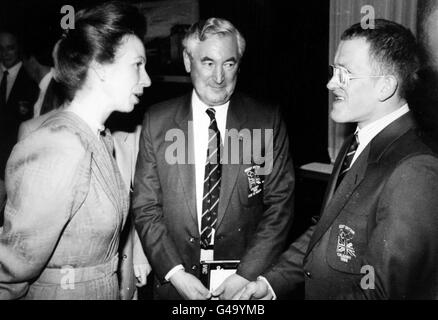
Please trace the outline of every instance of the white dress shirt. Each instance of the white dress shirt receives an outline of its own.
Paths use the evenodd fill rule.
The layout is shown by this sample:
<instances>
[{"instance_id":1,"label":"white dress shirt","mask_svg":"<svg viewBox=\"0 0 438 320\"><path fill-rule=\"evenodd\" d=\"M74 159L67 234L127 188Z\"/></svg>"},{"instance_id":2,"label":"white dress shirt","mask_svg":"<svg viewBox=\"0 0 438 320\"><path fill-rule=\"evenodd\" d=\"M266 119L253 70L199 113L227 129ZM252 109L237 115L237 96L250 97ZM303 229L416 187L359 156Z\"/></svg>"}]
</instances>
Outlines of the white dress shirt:
<instances>
[{"instance_id":1,"label":"white dress shirt","mask_svg":"<svg viewBox=\"0 0 438 320\"><path fill-rule=\"evenodd\" d=\"M405 104L400 108L385 116L373 122L362 128L357 127L356 132L358 136L359 144L355 154L351 163L352 166L353 164L362 152L374 137L390 124L405 114L410 111L408 104Z\"/></svg>"},{"instance_id":2,"label":"white dress shirt","mask_svg":"<svg viewBox=\"0 0 438 320\"><path fill-rule=\"evenodd\" d=\"M33 109L34 113L33 114L33 118L37 118L40 114L42 105L50 82L53 77L53 74L54 70L52 67L49 72L42 78L39 84L40 91L38 99L34 105Z\"/></svg>"},{"instance_id":3,"label":"white dress shirt","mask_svg":"<svg viewBox=\"0 0 438 320\"><path fill-rule=\"evenodd\" d=\"M8 70L7 82L6 93L6 102L8 101L11 91L16 79L21 67L22 67L22 63L20 60L20 62L16 64L12 67L8 69L1 65L1 69L0 82L2 78L3 80L3 74L5 70Z\"/></svg>"},{"instance_id":4,"label":"white dress shirt","mask_svg":"<svg viewBox=\"0 0 438 320\"><path fill-rule=\"evenodd\" d=\"M209 134L208 130L210 123L210 119L206 111L210 107L201 101L195 92L193 90L192 99L193 127L194 138L196 136L196 143L194 143L194 154L196 178L196 206L199 232L201 232L202 204L204 189L204 183L205 167L207 156ZM222 141L225 133L227 112L228 111L229 101L226 104L212 107L216 112L215 117ZM214 233L211 239L214 240Z\"/></svg>"},{"instance_id":5,"label":"white dress shirt","mask_svg":"<svg viewBox=\"0 0 438 320\"><path fill-rule=\"evenodd\" d=\"M222 105L211 107L202 102L194 90L193 89L191 101L193 120L193 135L195 137L194 149L195 171L196 178L195 182L196 194L196 207L198 222L198 229L201 233L202 209L202 203L204 188L204 184L205 166L207 157L208 141L209 134L208 130L210 123L210 119L206 111L208 108L212 108L216 110L215 117L222 140L225 134L227 114L229 105L229 102ZM201 250L201 255L200 260L213 260L212 250ZM169 282L170 277L179 270L184 269L182 265L178 265L170 270L164 278ZM212 241L214 241L214 231L212 237Z\"/></svg>"}]
</instances>

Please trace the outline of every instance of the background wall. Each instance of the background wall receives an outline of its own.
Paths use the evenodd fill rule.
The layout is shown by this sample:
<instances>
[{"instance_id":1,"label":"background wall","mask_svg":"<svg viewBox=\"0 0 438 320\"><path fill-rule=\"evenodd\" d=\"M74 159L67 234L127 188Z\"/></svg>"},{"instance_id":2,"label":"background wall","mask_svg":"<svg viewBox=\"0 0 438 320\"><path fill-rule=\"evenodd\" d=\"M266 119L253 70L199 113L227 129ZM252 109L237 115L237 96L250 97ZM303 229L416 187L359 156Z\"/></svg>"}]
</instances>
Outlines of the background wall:
<instances>
[{"instance_id":1,"label":"background wall","mask_svg":"<svg viewBox=\"0 0 438 320\"><path fill-rule=\"evenodd\" d=\"M248 43L240 75L239 88L254 95L277 102L281 105L290 134L293 155L296 166L312 161L328 161L326 148L327 134L327 90L325 86L327 81L329 1L305 1L295 2L259 0L242 0L238 1L226 0L220 1L200 0L201 17L218 16L231 20L243 33Z\"/></svg>"}]
</instances>

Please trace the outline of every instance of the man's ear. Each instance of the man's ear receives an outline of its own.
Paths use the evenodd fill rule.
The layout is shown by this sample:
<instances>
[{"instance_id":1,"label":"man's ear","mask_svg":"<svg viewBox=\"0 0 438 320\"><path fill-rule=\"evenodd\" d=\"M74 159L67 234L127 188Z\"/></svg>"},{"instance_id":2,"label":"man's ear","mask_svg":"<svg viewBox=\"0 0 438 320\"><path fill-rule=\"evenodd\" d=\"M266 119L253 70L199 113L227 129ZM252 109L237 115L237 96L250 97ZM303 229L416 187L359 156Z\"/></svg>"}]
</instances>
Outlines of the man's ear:
<instances>
[{"instance_id":1,"label":"man's ear","mask_svg":"<svg viewBox=\"0 0 438 320\"><path fill-rule=\"evenodd\" d=\"M183 57L185 68L187 73L190 73L191 71L191 59L189 54L185 48L183 52Z\"/></svg>"},{"instance_id":2,"label":"man's ear","mask_svg":"<svg viewBox=\"0 0 438 320\"><path fill-rule=\"evenodd\" d=\"M379 95L379 99L382 103L383 102L394 96L398 88L398 82L397 80L394 76L390 75L384 77L383 80Z\"/></svg>"}]
</instances>

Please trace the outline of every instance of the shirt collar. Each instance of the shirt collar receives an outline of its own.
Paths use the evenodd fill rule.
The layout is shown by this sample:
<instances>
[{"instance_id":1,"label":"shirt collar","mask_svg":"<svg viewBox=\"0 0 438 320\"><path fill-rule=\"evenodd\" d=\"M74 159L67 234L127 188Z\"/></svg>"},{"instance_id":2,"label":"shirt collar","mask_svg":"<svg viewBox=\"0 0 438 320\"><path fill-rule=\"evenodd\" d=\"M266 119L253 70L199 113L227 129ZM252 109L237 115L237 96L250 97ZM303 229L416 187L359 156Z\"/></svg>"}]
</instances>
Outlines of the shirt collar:
<instances>
[{"instance_id":1,"label":"shirt collar","mask_svg":"<svg viewBox=\"0 0 438 320\"><path fill-rule=\"evenodd\" d=\"M408 104L406 104L396 110L377 120L360 129L357 126L355 134L357 134L360 145L366 145L379 133L390 124L405 114L410 111Z\"/></svg>"},{"instance_id":2,"label":"shirt collar","mask_svg":"<svg viewBox=\"0 0 438 320\"><path fill-rule=\"evenodd\" d=\"M8 72L8 76L11 77L16 77L22 65L22 63L21 61L19 62L10 68L9 69L5 68L3 64L1 65L2 71L3 73L6 69Z\"/></svg>"},{"instance_id":3,"label":"shirt collar","mask_svg":"<svg viewBox=\"0 0 438 320\"><path fill-rule=\"evenodd\" d=\"M216 113L220 113L228 111L227 110L229 105L229 101L222 105L213 106L209 106L204 103L198 96L195 90L193 90L192 95L192 104L193 112L200 112L205 113L205 112L208 108L212 108L215 109Z\"/></svg>"}]
</instances>

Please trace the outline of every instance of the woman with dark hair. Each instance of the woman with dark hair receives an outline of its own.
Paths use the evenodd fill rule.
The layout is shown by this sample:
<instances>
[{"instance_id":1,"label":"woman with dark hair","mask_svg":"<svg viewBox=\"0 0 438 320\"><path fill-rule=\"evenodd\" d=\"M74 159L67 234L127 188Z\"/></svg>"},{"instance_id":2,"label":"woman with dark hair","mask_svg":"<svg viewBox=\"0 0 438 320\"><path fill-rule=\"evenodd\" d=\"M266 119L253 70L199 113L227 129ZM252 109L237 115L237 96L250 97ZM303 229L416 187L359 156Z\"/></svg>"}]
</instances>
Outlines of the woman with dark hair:
<instances>
[{"instance_id":1,"label":"woman with dark hair","mask_svg":"<svg viewBox=\"0 0 438 320\"><path fill-rule=\"evenodd\" d=\"M56 51L57 79L64 88L68 98L63 110L56 113L44 122L42 126L17 144L9 158L6 173L6 184L8 199L5 211L4 227L0 234L0 299L14 298L37 299L119 299L119 288L116 272L118 264L118 251L120 234L127 217L129 202L124 183L114 157L113 140L108 131L104 129L104 122L113 111L130 112L138 102L144 87L150 86L151 82L145 70L146 58L142 40L145 29L144 18L135 7L116 2L109 2L77 13L74 27L60 42Z\"/></svg>"}]
</instances>

